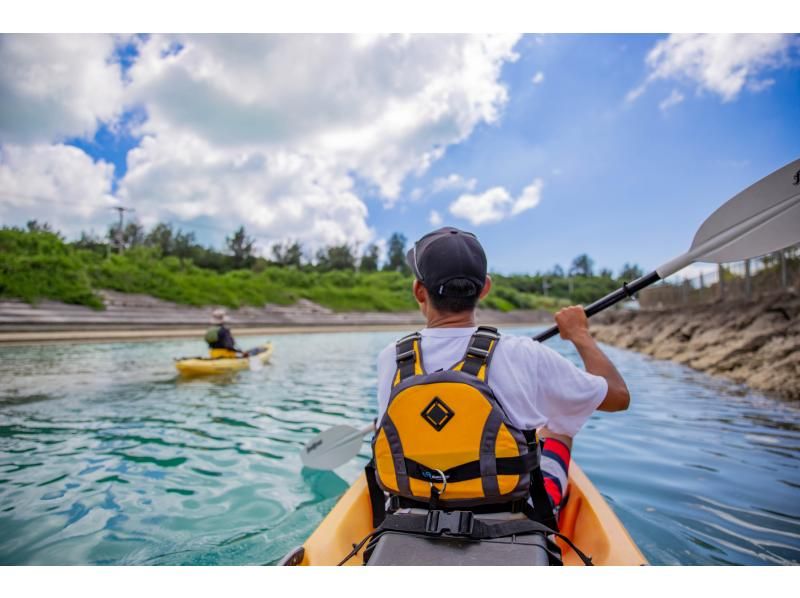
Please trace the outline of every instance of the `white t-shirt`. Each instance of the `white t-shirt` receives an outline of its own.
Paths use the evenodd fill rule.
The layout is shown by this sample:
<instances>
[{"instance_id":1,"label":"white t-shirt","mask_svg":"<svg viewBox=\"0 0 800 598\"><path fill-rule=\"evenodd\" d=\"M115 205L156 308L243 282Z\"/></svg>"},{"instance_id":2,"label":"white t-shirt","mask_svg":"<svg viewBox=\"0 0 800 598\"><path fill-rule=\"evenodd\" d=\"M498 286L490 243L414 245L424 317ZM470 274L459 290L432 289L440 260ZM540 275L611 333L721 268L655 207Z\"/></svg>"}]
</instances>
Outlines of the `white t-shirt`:
<instances>
[{"instance_id":1,"label":"white t-shirt","mask_svg":"<svg viewBox=\"0 0 800 598\"><path fill-rule=\"evenodd\" d=\"M488 384L513 424L520 429L537 429L545 425L554 433L574 436L606 396L608 387L605 379L585 372L555 351L529 338L503 334L494 352L489 369ZM469 341L476 328L426 328L421 331L422 339L421 346L424 368L428 373L453 367L463 357ZM387 407L392 383L396 371L396 348L393 342L381 352L378 359L378 392L379 422Z\"/></svg>"}]
</instances>

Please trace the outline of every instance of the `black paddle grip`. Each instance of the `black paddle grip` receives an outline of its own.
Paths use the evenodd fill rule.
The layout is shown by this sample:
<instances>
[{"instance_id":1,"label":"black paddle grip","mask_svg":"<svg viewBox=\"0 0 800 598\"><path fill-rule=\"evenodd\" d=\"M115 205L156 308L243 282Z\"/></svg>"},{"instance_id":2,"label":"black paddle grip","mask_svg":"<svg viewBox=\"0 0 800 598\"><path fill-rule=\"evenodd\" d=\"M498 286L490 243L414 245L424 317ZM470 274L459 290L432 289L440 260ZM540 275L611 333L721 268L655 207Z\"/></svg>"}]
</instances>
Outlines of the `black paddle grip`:
<instances>
[{"instance_id":1,"label":"black paddle grip","mask_svg":"<svg viewBox=\"0 0 800 598\"><path fill-rule=\"evenodd\" d=\"M627 298L658 281L661 277L654 271L637 279L629 284L623 284L623 286L595 302L585 308L586 316L590 317ZM559 331L558 326L553 326L533 337L535 341L542 342L558 334Z\"/></svg>"}]
</instances>

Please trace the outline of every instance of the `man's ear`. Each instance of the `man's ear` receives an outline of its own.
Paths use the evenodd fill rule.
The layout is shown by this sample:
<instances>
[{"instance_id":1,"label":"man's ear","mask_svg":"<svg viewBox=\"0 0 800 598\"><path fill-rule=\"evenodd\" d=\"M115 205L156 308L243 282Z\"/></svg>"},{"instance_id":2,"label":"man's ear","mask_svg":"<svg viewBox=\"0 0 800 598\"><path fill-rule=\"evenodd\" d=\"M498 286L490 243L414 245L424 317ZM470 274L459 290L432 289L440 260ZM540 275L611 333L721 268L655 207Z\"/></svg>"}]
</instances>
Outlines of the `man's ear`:
<instances>
[{"instance_id":1,"label":"man's ear","mask_svg":"<svg viewBox=\"0 0 800 598\"><path fill-rule=\"evenodd\" d=\"M487 274L485 281L485 283L481 292L479 296L479 299L483 299L486 295L487 296L491 289L492 284L491 277Z\"/></svg>"},{"instance_id":2,"label":"man's ear","mask_svg":"<svg viewBox=\"0 0 800 598\"><path fill-rule=\"evenodd\" d=\"M423 304L428 302L428 297L427 290L424 286L420 281L415 279L412 288L414 296L418 303Z\"/></svg>"}]
</instances>

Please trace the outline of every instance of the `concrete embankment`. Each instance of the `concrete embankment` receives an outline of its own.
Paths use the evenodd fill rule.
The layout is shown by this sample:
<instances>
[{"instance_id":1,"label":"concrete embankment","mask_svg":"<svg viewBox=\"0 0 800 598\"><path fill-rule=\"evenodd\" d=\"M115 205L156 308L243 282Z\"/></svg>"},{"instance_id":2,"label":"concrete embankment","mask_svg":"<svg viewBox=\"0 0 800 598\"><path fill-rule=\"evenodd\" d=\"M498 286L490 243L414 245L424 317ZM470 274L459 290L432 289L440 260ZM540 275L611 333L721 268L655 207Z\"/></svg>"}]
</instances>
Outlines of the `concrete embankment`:
<instances>
[{"instance_id":1,"label":"concrete embankment","mask_svg":"<svg viewBox=\"0 0 800 598\"><path fill-rule=\"evenodd\" d=\"M202 337L207 327L212 307L194 307L176 304L148 296L102 291L102 295L106 308L101 310L49 301L33 305L14 300L0 301L0 343L23 343L122 340L174 337ZM304 299L291 306L268 305L229 310L230 326L235 335L360 330L414 329L424 327L424 320L418 311L394 313L362 312L335 312ZM489 310L479 310L479 322L501 326L552 323L552 315L545 311L517 311L506 313Z\"/></svg>"},{"instance_id":2,"label":"concrete embankment","mask_svg":"<svg viewBox=\"0 0 800 598\"><path fill-rule=\"evenodd\" d=\"M708 373L722 376L747 385L752 388L793 400L800 400L800 296L794 293L760 297L756 302L724 303L646 311L621 310L605 313L592 323L592 332L598 340L613 345L638 351L660 359L669 359Z\"/></svg>"}]
</instances>

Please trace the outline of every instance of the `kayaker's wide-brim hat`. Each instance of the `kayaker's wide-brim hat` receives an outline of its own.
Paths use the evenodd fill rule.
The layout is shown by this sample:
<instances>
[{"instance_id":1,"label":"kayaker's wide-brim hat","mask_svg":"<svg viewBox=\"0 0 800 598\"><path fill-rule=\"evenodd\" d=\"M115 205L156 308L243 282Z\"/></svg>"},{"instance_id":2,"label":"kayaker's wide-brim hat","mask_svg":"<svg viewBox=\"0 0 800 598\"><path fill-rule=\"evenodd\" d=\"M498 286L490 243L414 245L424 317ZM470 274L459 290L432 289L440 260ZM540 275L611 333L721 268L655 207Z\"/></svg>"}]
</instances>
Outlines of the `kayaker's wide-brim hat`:
<instances>
[{"instance_id":1,"label":"kayaker's wide-brim hat","mask_svg":"<svg viewBox=\"0 0 800 598\"><path fill-rule=\"evenodd\" d=\"M211 319L211 323L218 324L227 323L229 319L225 311L221 309L217 309L212 312Z\"/></svg>"}]
</instances>

